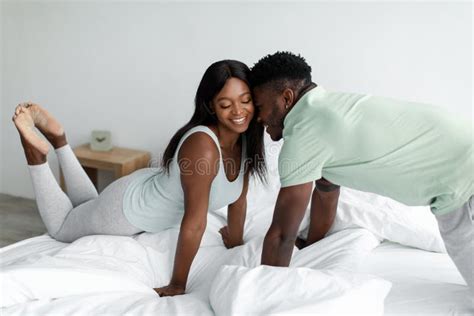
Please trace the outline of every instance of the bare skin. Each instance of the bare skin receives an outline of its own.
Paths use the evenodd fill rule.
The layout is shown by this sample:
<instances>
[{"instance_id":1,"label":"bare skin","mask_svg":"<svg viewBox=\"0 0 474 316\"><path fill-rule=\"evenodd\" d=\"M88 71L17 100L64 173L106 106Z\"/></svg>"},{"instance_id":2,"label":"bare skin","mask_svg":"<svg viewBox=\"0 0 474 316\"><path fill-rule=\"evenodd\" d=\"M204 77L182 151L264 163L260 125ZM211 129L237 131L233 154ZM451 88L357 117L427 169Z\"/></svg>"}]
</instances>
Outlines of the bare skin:
<instances>
[{"instance_id":1,"label":"bare skin","mask_svg":"<svg viewBox=\"0 0 474 316\"><path fill-rule=\"evenodd\" d=\"M219 171L214 168L209 168L209 172L202 172L203 164L207 166L216 166L219 161L219 151L212 139L206 133L195 133L185 140L178 154L178 161L186 160L186 164L180 162L181 176L181 184L184 192L185 210L180 229L171 280L167 286L153 289L161 296L171 296L185 294L188 275L195 256L198 250L206 227L210 193L212 182ZM218 125L208 126L217 136L222 154L224 170L228 181L233 181L238 177L240 172L242 145L240 141L242 133L246 131L253 116L254 110L249 87L241 80L234 78L230 78L219 93L214 98L211 106L218 120ZM228 225L223 227L219 231L226 247L231 248L243 244L243 232L246 210L246 199L248 184L248 174L246 173L244 180L244 187L238 200L228 206Z\"/></svg>"},{"instance_id":2,"label":"bare skin","mask_svg":"<svg viewBox=\"0 0 474 316\"><path fill-rule=\"evenodd\" d=\"M334 220L337 208L339 193L339 188L323 178L316 181L317 186L330 188L330 190L318 190L316 187L312 193L312 200L309 233L307 241L297 237L297 232L310 199L313 182L282 188L279 193L273 216L273 220L265 238L262 253L262 264L277 266L288 266L290 262L293 248L295 245L300 249L310 245L322 239L328 231ZM273 90L269 84L254 89L255 105L259 110L258 122L266 126L266 130L275 142L282 138L284 126L283 122L286 116L305 93L317 85L313 83L304 85L301 81L297 85L300 89L287 88L280 92Z\"/></svg>"},{"instance_id":3,"label":"bare skin","mask_svg":"<svg viewBox=\"0 0 474 316\"><path fill-rule=\"evenodd\" d=\"M181 224L175 256L174 265L171 279L168 285L164 287L153 289L161 296L171 296L184 294L190 269L195 256L199 248L207 223L207 212L209 204L209 195L212 183L217 173L215 168L210 168L208 172L196 172L205 159L207 166L214 166L219 157L219 153L212 139L207 135L203 133L195 133L188 138L183 144L178 155L179 162L186 158L186 163L180 163L181 173L181 182L184 194L184 205L185 211Z\"/></svg>"},{"instance_id":4,"label":"bare skin","mask_svg":"<svg viewBox=\"0 0 474 316\"><path fill-rule=\"evenodd\" d=\"M332 185L332 183L323 178L316 181L316 186L313 191L311 202L310 224L308 234L307 240L302 244L300 249L310 245L324 238L334 222L336 214L340 191L340 187Z\"/></svg>"},{"instance_id":5,"label":"bare skin","mask_svg":"<svg viewBox=\"0 0 474 316\"><path fill-rule=\"evenodd\" d=\"M63 127L53 116L38 104L30 102L21 103L16 107L12 119L20 135L21 142L24 149L27 162L30 165L38 165L46 162L46 157L49 151L49 144L36 133L35 128L40 131L53 146L55 149L63 146L67 144L67 142Z\"/></svg>"},{"instance_id":6,"label":"bare skin","mask_svg":"<svg viewBox=\"0 0 474 316\"><path fill-rule=\"evenodd\" d=\"M232 204L228 206L228 225L221 228L219 231L222 237L225 246L229 249L243 244L243 232L246 215L247 201L246 197L248 190L248 185L249 175L247 172L245 175L244 186L241 195L237 201Z\"/></svg>"},{"instance_id":7,"label":"bare skin","mask_svg":"<svg viewBox=\"0 0 474 316\"><path fill-rule=\"evenodd\" d=\"M211 137L203 133L195 133L185 140L178 154L178 161L186 159L187 164L180 165L181 173L181 184L184 192L185 210L180 229L176 251L173 272L169 285L153 289L161 296L171 296L185 294L188 275L195 256L199 248L206 226L209 198L212 182L219 171L211 167L209 172L201 172L203 163L214 167L220 158L219 151ZM228 161L228 164L224 163L224 170L228 181L234 181L240 174L242 145L240 141L241 134L246 131L253 116L254 110L249 87L242 80L231 78L214 99L213 108L218 119L218 125L209 127L217 136L224 161ZM64 130L60 123L42 107L33 103L24 103L17 106L13 120L21 136L28 164L32 165L44 163L49 149L47 142L36 134L35 128L39 130L54 147L58 148L67 144ZM248 173L244 179L244 187L238 200L228 206L229 217L228 225L220 229L224 245L228 248L234 247L243 243L243 228L246 210L246 197L248 185Z\"/></svg>"},{"instance_id":8,"label":"bare skin","mask_svg":"<svg viewBox=\"0 0 474 316\"><path fill-rule=\"evenodd\" d=\"M339 192L339 188L326 192L315 188L312 194L312 198L310 224L308 237L307 241L297 238L298 229L301 223L311 196L312 182L303 184L282 188L279 193L273 216L272 223L266 235L263 246L261 263L266 265L287 267L290 264L292 252L295 245L300 249L310 245L324 238L324 237L332 225L336 214ZM325 185L331 183L324 179L315 181Z\"/></svg>"},{"instance_id":9,"label":"bare skin","mask_svg":"<svg viewBox=\"0 0 474 316\"><path fill-rule=\"evenodd\" d=\"M281 188L277 200L273 216L272 223L265 236L262 252L261 264L266 265L288 267L290 263L291 257L296 241L298 229L303 217L311 195L312 187L312 182L304 184Z\"/></svg>"}]
</instances>

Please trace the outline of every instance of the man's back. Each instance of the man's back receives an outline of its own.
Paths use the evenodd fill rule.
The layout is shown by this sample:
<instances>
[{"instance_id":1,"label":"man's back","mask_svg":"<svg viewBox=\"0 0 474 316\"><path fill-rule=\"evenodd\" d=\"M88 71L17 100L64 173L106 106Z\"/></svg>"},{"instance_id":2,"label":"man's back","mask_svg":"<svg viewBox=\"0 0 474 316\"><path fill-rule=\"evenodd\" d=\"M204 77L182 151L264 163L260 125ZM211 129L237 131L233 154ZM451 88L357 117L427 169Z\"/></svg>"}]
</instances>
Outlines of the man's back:
<instances>
[{"instance_id":1,"label":"man's back","mask_svg":"<svg viewBox=\"0 0 474 316\"><path fill-rule=\"evenodd\" d=\"M323 177L336 184L388 196L409 205L432 205L433 212L441 214L455 209L464 203L473 193L472 159L473 149L472 128L469 122L464 121L445 112L434 106L374 96L347 93L327 92L322 87L316 87L301 98L286 117L283 135L285 142L280 157L280 172L282 187L316 180Z\"/></svg>"}]
</instances>

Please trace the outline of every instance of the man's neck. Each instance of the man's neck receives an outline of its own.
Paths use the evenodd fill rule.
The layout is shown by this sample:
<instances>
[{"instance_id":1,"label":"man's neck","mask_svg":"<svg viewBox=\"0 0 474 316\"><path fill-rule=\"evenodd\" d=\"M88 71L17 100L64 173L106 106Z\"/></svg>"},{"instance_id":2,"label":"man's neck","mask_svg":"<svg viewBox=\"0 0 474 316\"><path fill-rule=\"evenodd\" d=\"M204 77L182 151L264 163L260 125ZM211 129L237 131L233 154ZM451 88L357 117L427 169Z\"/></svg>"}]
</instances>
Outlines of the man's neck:
<instances>
[{"instance_id":1,"label":"man's neck","mask_svg":"<svg viewBox=\"0 0 474 316\"><path fill-rule=\"evenodd\" d=\"M312 82L302 87L298 93L298 94L294 102L293 106L308 92L318 86L317 85L317 84Z\"/></svg>"}]
</instances>

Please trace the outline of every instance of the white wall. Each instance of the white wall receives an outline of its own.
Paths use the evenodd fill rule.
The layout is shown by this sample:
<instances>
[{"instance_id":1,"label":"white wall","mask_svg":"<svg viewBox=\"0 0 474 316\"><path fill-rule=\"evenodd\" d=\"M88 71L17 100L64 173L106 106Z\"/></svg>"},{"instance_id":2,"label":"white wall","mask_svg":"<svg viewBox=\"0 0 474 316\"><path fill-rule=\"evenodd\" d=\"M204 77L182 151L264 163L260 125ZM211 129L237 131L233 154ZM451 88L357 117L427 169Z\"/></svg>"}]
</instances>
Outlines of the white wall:
<instances>
[{"instance_id":1,"label":"white wall","mask_svg":"<svg viewBox=\"0 0 474 316\"><path fill-rule=\"evenodd\" d=\"M3 192L3 139L4 135L3 118L4 113L3 112L3 73L4 75L3 68L3 24L3 3L0 2L0 192Z\"/></svg>"},{"instance_id":2,"label":"white wall","mask_svg":"<svg viewBox=\"0 0 474 316\"><path fill-rule=\"evenodd\" d=\"M225 58L238 59L252 66L260 57L278 50L289 50L304 55L313 68L314 81L331 90L364 92L438 104L465 115L470 115L472 110L472 8L470 3L373 2L347 3L336 2L296 3L173 3L167 2L134 4L130 3L64 2L34 3L9 1L4 3L2 20L4 24L4 91L1 116L2 150L1 172L4 180L1 192L29 197L33 194L18 136L10 120L14 105L21 101L32 100L44 105L64 123L71 145L87 142L90 131L96 128L112 130L115 145L149 150L156 156L163 150L174 131L189 119L193 106L193 97L202 74L210 63ZM54 154L50 154L51 165L57 173L57 164Z\"/></svg>"}]
</instances>

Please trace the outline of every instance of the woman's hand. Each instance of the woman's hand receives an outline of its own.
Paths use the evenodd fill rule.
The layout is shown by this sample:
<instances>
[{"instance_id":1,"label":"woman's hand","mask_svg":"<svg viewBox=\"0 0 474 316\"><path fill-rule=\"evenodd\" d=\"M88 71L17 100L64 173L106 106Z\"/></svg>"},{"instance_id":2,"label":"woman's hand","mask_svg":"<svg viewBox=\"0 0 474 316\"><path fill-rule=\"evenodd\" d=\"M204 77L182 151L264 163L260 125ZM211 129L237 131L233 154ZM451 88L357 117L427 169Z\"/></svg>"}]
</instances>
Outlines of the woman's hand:
<instances>
[{"instance_id":1,"label":"woman's hand","mask_svg":"<svg viewBox=\"0 0 474 316\"><path fill-rule=\"evenodd\" d=\"M178 152L178 163L180 170L180 175L181 185L184 195L184 214L181 222L175 254L172 276L167 286L161 288L153 289L161 296L171 296L185 294L185 290L191 266L199 247L206 228L209 203L209 197L212 183L217 173L212 167L210 172L201 172L203 164L211 166L215 166L215 162L219 160L219 152L214 142L210 137L203 133L195 133L188 137L184 142Z\"/></svg>"},{"instance_id":2,"label":"woman's hand","mask_svg":"<svg viewBox=\"0 0 474 316\"><path fill-rule=\"evenodd\" d=\"M160 297L168 296L172 296L185 294L185 287L183 286L169 284L167 286L159 288L154 288L155 292L157 292L158 293Z\"/></svg>"},{"instance_id":3,"label":"woman's hand","mask_svg":"<svg viewBox=\"0 0 474 316\"><path fill-rule=\"evenodd\" d=\"M229 235L228 226L223 226L219 231L220 235L221 233L222 239L224 244L228 249L231 248L229 244Z\"/></svg>"},{"instance_id":4,"label":"woman's hand","mask_svg":"<svg viewBox=\"0 0 474 316\"><path fill-rule=\"evenodd\" d=\"M220 235L221 234L223 241L223 242L227 249L233 248L234 247L239 246L243 244L243 241L241 240L238 242L232 241L230 235L228 226L223 226L219 231Z\"/></svg>"}]
</instances>

